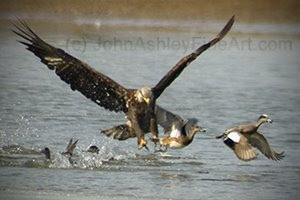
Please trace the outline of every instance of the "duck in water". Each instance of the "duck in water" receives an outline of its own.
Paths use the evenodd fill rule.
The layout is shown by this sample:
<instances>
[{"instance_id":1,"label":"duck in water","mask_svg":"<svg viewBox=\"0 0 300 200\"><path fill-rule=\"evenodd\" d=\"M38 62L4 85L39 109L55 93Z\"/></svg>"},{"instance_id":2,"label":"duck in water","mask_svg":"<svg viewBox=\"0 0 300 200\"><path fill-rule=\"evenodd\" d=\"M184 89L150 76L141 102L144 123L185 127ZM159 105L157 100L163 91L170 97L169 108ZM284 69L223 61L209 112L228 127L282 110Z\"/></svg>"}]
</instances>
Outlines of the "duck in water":
<instances>
[{"instance_id":1,"label":"duck in water","mask_svg":"<svg viewBox=\"0 0 300 200\"><path fill-rule=\"evenodd\" d=\"M71 164L73 164L72 155L73 157L73 152L75 148L78 141L77 139L74 143L72 138L71 140L70 138L70 140L67 146L65 151L61 153L62 155L66 156ZM46 147L40 152L44 154L45 154L45 158L49 161L51 161L51 152L49 148L47 147Z\"/></svg>"}]
</instances>

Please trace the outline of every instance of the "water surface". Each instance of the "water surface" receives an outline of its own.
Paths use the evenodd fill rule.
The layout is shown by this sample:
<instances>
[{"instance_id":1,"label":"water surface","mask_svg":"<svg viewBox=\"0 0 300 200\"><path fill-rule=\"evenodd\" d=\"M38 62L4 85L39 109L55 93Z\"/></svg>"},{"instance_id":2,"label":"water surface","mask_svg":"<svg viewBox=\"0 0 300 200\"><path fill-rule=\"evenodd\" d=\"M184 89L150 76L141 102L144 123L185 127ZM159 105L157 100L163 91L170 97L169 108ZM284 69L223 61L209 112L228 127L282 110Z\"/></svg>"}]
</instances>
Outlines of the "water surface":
<instances>
[{"instance_id":1,"label":"water surface","mask_svg":"<svg viewBox=\"0 0 300 200\"><path fill-rule=\"evenodd\" d=\"M299 137L300 100L299 77L300 73L299 44L299 36L274 33L262 34L236 33L233 28L222 44L205 52L201 57L194 61L159 99L158 104L185 118L196 117L208 132L196 136L192 144L183 150L171 150L166 153L155 153L137 150L135 139L122 142L116 141L99 134L100 130L125 122L124 115L108 112L78 93L74 92L51 71L46 68L36 57L16 42L18 38L8 30L9 26L4 26L1 33L0 50L0 167L0 190L23 192L31 191L38 196L42 193L67 195L76 194L83 198L95 197L121 198L192 199L295 199L299 194L300 178ZM35 27L40 36L53 45L64 49L125 86L135 88L147 85L153 86L180 58L190 52L196 45L206 41L216 33L206 33L177 31L133 30L122 30L115 33L114 28L104 31L91 28L83 34L73 33L64 29L56 32ZM285 151L286 157L280 162L271 161L259 154L258 159L250 162L239 161L231 151L220 141L214 138L224 130L236 124L255 121L259 114L268 113L275 123L264 125L261 129L274 149L278 151ZM74 158L77 162L72 166L59 152L63 151L70 138L79 139ZM53 150L54 162L49 165L39 151L46 146ZM100 154L96 156L83 152L91 143L100 147ZM268 46L262 46L264 40ZM187 48L182 45L185 41Z\"/></svg>"}]
</instances>

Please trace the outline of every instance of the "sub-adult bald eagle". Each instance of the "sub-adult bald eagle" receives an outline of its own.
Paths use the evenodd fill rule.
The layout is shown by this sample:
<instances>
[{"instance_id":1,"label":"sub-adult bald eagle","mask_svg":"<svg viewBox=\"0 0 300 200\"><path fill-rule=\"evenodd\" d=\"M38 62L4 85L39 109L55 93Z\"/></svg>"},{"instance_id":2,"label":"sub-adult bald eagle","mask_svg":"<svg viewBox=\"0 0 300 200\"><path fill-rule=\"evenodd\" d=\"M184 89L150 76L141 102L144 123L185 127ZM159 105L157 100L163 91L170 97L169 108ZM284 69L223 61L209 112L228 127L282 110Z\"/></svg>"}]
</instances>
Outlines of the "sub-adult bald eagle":
<instances>
[{"instance_id":1,"label":"sub-adult bald eagle","mask_svg":"<svg viewBox=\"0 0 300 200\"><path fill-rule=\"evenodd\" d=\"M117 112L123 111L127 115L128 123L137 135L139 148L147 147L147 142L144 138L144 133L151 132L153 136L153 141L158 141L158 134L156 118L154 113L154 109L156 101L163 92L179 75L184 69L204 51L222 39L228 32L234 22L234 15L222 30L214 39L198 48L197 50L181 59L154 87L150 88L145 87L138 89L128 89L119 84L107 76L89 66L89 65L70 55L61 49L56 48L42 40L23 20L19 20L17 24L14 24L16 30L12 31L27 41L19 41L26 46L28 50L34 53L49 69L54 70L57 75L65 82L70 85L72 90L77 90L85 96L106 109Z\"/></svg>"}]
</instances>

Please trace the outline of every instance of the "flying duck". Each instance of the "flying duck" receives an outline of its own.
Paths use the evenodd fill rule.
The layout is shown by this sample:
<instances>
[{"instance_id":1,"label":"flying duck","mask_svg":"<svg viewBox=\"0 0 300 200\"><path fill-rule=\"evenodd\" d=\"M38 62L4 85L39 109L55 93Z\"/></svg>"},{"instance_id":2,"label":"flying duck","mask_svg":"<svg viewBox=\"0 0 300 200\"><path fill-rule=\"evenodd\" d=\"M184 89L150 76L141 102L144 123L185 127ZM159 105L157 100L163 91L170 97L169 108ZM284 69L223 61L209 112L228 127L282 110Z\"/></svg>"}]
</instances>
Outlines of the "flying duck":
<instances>
[{"instance_id":1,"label":"flying duck","mask_svg":"<svg viewBox=\"0 0 300 200\"><path fill-rule=\"evenodd\" d=\"M125 113L129 127L136 133L139 150L144 147L147 148L147 142L144 138L144 134L148 132L152 132L152 138L154 142L158 142L158 132L157 123L154 112L156 101L164 91L180 74L186 67L202 53L222 39L230 30L234 22L234 15L218 35L214 39L198 48L192 53L184 57L152 88L148 87L144 87L137 89L128 89L121 85L102 73L94 69L87 64L70 55L63 50L55 47L49 44L43 40L29 27L25 21L19 19L17 24L12 24L17 28L13 32L24 39L26 41L19 41L30 51L40 58L42 62L51 70L55 70L56 75L60 76L60 79L69 84L72 90L76 90L100 106L110 111L121 112Z\"/></svg>"},{"instance_id":2,"label":"flying duck","mask_svg":"<svg viewBox=\"0 0 300 200\"><path fill-rule=\"evenodd\" d=\"M247 161L255 159L257 155L253 147L257 148L262 153L269 159L276 160L276 161L281 159L285 156L284 152L278 153L271 148L267 140L258 130L261 125L265 123L271 123L273 122L268 115L264 114L258 118L256 122L249 124L241 125L228 129L221 135L216 137L217 139L222 138L225 144L233 150L236 155L240 160Z\"/></svg>"}]
</instances>

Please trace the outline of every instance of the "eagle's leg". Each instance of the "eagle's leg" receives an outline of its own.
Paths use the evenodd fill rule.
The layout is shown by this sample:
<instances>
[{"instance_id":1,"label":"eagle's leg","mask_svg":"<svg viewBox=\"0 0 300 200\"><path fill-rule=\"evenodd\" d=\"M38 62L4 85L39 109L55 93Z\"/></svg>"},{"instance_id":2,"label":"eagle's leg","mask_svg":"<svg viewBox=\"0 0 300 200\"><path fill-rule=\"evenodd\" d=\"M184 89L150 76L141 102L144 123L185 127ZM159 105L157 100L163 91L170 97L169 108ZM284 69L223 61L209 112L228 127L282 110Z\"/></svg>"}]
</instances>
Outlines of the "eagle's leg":
<instances>
[{"instance_id":1,"label":"eagle's leg","mask_svg":"<svg viewBox=\"0 0 300 200\"><path fill-rule=\"evenodd\" d=\"M149 152L149 148L147 146L147 142L144 138L144 133L141 128L138 122L136 114L135 116L134 114L131 120L131 125L134 132L135 132L137 137L138 147L140 149L141 149L145 147Z\"/></svg>"},{"instance_id":2,"label":"eagle's leg","mask_svg":"<svg viewBox=\"0 0 300 200\"><path fill-rule=\"evenodd\" d=\"M155 144L155 147L158 141L159 143L158 132L158 126L156 121L156 117L154 116L152 116L150 122L150 130L152 135L151 142L152 140Z\"/></svg>"}]
</instances>

